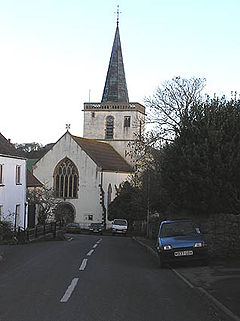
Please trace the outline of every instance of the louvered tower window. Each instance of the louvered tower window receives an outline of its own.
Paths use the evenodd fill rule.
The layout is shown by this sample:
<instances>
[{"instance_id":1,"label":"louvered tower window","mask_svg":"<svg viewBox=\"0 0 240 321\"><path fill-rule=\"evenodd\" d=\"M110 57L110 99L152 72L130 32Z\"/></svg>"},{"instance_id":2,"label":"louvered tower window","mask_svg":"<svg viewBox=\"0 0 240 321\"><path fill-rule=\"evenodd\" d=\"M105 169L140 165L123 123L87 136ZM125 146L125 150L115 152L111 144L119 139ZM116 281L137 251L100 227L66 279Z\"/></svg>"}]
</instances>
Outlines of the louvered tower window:
<instances>
[{"instance_id":1,"label":"louvered tower window","mask_svg":"<svg viewBox=\"0 0 240 321\"><path fill-rule=\"evenodd\" d=\"M114 117L112 116L107 116L106 121L106 130L105 135L106 139L110 139L113 138L114 128Z\"/></svg>"},{"instance_id":2,"label":"louvered tower window","mask_svg":"<svg viewBox=\"0 0 240 321\"><path fill-rule=\"evenodd\" d=\"M79 181L79 177L77 168L71 160L67 158L66 158L60 162L56 167L54 175L54 188L55 186L56 197L61 198L77 198L77 194Z\"/></svg>"}]
</instances>

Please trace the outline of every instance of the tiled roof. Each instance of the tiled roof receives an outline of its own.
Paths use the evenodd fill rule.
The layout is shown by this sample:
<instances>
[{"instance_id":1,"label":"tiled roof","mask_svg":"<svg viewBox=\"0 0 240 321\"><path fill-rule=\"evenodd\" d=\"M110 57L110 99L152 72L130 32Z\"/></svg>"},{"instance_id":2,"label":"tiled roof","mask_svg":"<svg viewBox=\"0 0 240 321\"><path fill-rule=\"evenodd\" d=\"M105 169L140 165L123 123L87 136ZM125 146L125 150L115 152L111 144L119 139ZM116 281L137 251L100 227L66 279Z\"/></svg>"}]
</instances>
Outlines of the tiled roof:
<instances>
[{"instance_id":1,"label":"tiled roof","mask_svg":"<svg viewBox=\"0 0 240 321\"><path fill-rule=\"evenodd\" d=\"M128 172L130 173L133 172L133 168L124 160L120 154L118 154L112 146L106 143L100 142L92 139L88 139L80 137L74 136L72 134L72 137L77 143L87 154L95 163L105 171Z\"/></svg>"},{"instance_id":2,"label":"tiled roof","mask_svg":"<svg viewBox=\"0 0 240 321\"><path fill-rule=\"evenodd\" d=\"M27 172L27 187L42 187L43 185L28 169Z\"/></svg>"},{"instance_id":3,"label":"tiled roof","mask_svg":"<svg viewBox=\"0 0 240 321\"><path fill-rule=\"evenodd\" d=\"M21 157L21 155L14 146L15 145L11 144L0 132L0 154L7 155L15 157Z\"/></svg>"},{"instance_id":4,"label":"tiled roof","mask_svg":"<svg viewBox=\"0 0 240 321\"><path fill-rule=\"evenodd\" d=\"M106 79L105 85L102 98L102 102L128 102L129 100L124 68L122 53L120 38L119 28L117 24L111 55L107 74Z\"/></svg>"}]
</instances>

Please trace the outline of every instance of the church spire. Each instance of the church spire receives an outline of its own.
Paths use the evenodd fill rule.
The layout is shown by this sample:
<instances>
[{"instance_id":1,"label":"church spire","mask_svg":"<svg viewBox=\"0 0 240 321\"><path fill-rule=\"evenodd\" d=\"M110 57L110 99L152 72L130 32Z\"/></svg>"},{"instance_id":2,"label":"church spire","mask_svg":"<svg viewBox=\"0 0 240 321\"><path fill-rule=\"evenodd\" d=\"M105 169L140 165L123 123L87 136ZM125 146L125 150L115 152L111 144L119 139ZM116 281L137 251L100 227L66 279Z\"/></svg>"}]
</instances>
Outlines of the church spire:
<instances>
[{"instance_id":1,"label":"church spire","mask_svg":"<svg viewBox=\"0 0 240 321\"><path fill-rule=\"evenodd\" d=\"M127 86L125 76L123 60L121 46L119 30L119 13L118 11L117 21L117 25L113 45L109 65L104 89L102 98L102 102L129 102Z\"/></svg>"}]
</instances>

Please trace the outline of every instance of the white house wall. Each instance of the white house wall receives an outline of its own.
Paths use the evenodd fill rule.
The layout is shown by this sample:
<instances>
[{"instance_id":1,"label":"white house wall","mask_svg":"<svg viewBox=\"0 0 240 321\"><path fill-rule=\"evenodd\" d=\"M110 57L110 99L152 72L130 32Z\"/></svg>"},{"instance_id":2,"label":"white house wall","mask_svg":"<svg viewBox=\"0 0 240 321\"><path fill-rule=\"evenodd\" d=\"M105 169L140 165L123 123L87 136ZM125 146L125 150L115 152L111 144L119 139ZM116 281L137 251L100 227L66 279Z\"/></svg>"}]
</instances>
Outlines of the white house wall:
<instances>
[{"instance_id":1,"label":"white house wall","mask_svg":"<svg viewBox=\"0 0 240 321\"><path fill-rule=\"evenodd\" d=\"M0 203L2 215L1 216L1 220L6 220L12 222L13 226L15 225L15 220L16 206L19 205L19 214L16 220L16 227L20 227L24 228L24 223L27 227L27 216L25 212L26 198L26 160L18 158L14 158L10 157L0 156L0 164L3 165L3 183L0 187ZM21 169L20 184L16 184L16 166L20 166Z\"/></svg>"}]
</instances>

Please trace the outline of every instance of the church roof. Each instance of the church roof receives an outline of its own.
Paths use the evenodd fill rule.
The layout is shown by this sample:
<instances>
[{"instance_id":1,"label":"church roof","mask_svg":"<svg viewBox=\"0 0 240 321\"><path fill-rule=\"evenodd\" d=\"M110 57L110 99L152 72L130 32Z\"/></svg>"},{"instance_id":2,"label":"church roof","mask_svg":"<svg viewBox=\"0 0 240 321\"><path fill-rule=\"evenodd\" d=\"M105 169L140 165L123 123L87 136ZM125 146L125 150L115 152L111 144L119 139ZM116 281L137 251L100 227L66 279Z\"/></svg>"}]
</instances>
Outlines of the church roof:
<instances>
[{"instance_id":1,"label":"church roof","mask_svg":"<svg viewBox=\"0 0 240 321\"><path fill-rule=\"evenodd\" d=\"M129 102L127 86L125 76L123 60L121 46L119 30L118 23L117 24L113 45L109 65L104 89L102 98L102 102Z\"/></svg>"},{"instance_id":2,"label":"church roof","mask_svg":"<svg viewBox=\"0 0 240 321\"><path fill-rule=\"evenodd\" d=\"M15 145L11 144L9 140L7 140L0 132L0 154L8 156L16 157L20 157L23 158L19 152L14 146Z\"/></svg>"},{"instance_id":3,"label":"church roof","mask_svg":"<svg viewBox=\"0 0 240 321\"><path fill-rule=\"evenodd\" d=\"M72 137L77 143L88 155L96 164L104 170L106 171L127 172L133 172L133 168L124 160L120 154L118 154L112 146L106 143L100 142L92 139L88 139L71 135Z\"/></svg>"}]
</instances>

